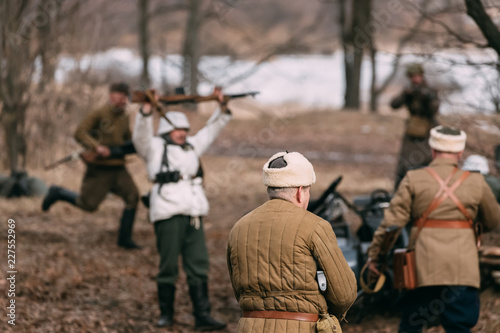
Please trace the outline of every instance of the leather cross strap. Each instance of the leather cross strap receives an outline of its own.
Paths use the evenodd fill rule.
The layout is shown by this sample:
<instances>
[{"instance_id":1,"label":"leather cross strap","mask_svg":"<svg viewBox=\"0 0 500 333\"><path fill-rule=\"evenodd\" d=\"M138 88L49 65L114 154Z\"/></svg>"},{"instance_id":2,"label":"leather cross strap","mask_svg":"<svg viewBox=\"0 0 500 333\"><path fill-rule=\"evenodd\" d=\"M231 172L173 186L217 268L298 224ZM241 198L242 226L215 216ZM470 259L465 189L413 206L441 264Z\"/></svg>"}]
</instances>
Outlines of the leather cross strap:
<instances>
[{"instance_id":1,"label":"leather cross strap","mask_svg":"<svg viewBox=\"0 0 500 333\"><path fill-rule=\"evenodd\" d=\"M428 167L424 169L439 183L440 187L428 208L415 223L415 225L418 229L416 234L415 241L418 237L420 232L423 227L444 228L471 228L474 230L478 246L480 245L480 238L474 225L473 219L472 219L463 205L455 195L454 192L470 174L470 171L465 171L450 187L448 184L452 177L458 170L458 168L454 168L453 172L443 181L433 168ZM464 221L431 220L428 219L429 214L442 204L447 198L450 198L465 217L468 220Z\"/></svg>"},{"instance_id":2,"label":"leather cross strap","mask_svg":"<svg viewBox=\"0 0 500 333\"><path fill-rule=\"evenodd\" d=\"M427 220L430 213L436 209L446 198L443 192L444 192L443 183L445 184L444 187L447 187L447 185L451 179L458 170L459 169L455 168L454 169L451 174L447 177L445 181L442 181L440 177L435 173L431 174L434 178L437 176L440 187L438 191L435 195L431 203L427 209L422 215L414 224L420 229L417 231L417 237L421 229ZM426 170L430 169L429 166Z\"/></svg>"},{"instance_id":3,"label":"leather cross strap","mask_svg":"<svg viewBox=\"0 0 500 333\"><path fill-rule=\"evenodd\" d=\"M243 317L248 318L276 319L294 320L301 321L311 322L315 322L319 320L319 315L310 313L291 312L277 311L244 311Z\"/></svg>"},{"instance_id":4,"label":"leather cross strap","mask_svg":"<svg viewBox=\"0 0 500 333\"><path fill-rule=\"evenodd\" d=\"M470 175L470 171L465 171L457 181L450 187L448 187L432 168L425 168L440 184L443 189L447 195L455 204L466 218L472 223L473 219L471 218L463 205L455 195L453 192L457 187L461 185L466 178Z\"/></svg>"}]
</instances>

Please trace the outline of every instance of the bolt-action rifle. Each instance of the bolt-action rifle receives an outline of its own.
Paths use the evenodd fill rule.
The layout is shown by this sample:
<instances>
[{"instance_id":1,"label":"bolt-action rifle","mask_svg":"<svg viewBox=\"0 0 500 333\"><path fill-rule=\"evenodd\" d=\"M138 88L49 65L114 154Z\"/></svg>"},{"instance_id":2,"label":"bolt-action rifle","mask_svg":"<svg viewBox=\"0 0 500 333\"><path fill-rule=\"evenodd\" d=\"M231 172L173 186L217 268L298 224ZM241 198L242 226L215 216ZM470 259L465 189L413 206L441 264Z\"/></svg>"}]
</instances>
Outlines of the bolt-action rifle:
<instances>
[{"instance_id":1,"label":"bolt-action rifle","mask_svg":"<svg viewBox=\"0 0 500 333\"><path fill-rule=\"evenodd\" d=\"M165 105L171 105L185 103L197 103L211 101L218 101L218 95L214 93L220 88L216 87L214 91L211 95L204 96L198 95L192 95L176 94L170 95L160 96L158 101ZM139 103L152 102L152 96L154 96L154 91L150 90L145 91L132 91L131 103ZM256 91L247 92L236 94L230 94L224 95L225 99L228 100L247 97L248 96L254 97L256 95L260 93Z\"/></svg>"},{"instance_id":2,"label":"bolt-action rifle","mask_svg":"<svg viewBox=\"0 0 500 333\"><path fill-rule=\"evenodd\" d=\"M88 163L93 161L100 156L94 151L90 150L83 150L79 151L75 151L61 159L54 162L46 166L44 170L49 170L54 168L62 164L72 161L80 159ZM110 146L110 155L105 159L122 158L126 155L135 153L136 151L133 145L132 141L127 141L126 143L120 146Z\"/></svg>"}]
</instances>

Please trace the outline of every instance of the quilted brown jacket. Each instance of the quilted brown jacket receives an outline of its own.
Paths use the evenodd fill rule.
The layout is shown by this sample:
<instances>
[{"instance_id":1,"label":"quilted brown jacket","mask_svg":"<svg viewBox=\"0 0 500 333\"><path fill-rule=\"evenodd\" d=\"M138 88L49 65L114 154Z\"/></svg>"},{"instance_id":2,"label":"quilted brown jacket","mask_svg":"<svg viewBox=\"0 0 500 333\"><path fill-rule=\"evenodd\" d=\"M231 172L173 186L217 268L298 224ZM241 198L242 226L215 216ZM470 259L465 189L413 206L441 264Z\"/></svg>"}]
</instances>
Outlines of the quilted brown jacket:
<instances>
[{"instance_id":1,"label":"quilted brown jacket","mask_svg":"<svg viewBox=\"0 0 500 333\"><path fill-rule=\"evenodd\" d=\"M95 149L98 145L111 146L121 146L127 141L131 140L132 136L129 123L129 114L125 111L115 111L112 105L107 104L85 115L74 134L75 139L83 146L87 149ZM101 165L125 165L125 158L111 158L101 159L97 158L92 164Z\"/></svg>"},{"instance_id":2,"label":"quilted brown jacket","mask_svg":"<svg viewBox=\"0 0 500 333\"><path fill-rule=\"evenodd\" d=\"M478 288L480 284L478 253L473 229L422 228L416 243L415 236L417 228L413 226L410 239L410 247L415 249L418 286L453 285L469 286ZM384 219L376 232L368 253L371 259L375 260L380 249L385 228L393 225L404 226L408 223L420 218L430 205L439 188L438 182L424 169L419 169L408 172L400 185L384 215ZM500 217L500 210L494 195L481 174L472 172L454 192L457 198L463 205L471 218L477 220L482 226L485 232L497 227ZM447 198L444 202L427 217L431 220L440 220L463 221L467 220L451 199ZM437 158L430 165L443 180L458 166L453 160L445 158ZM453 184L465 172L459 169L447 185Z\"/></svg>"},{"instance_id":3,"label":"quilted brown jacket","mask_svg":"<svg viewBox=\"0 0 500 333\"><path fill-rule=\"evenodd\" d=\"M329 223L315 215L284 200L272 199L248 214L238 221L230 232L228 244L227 259L234 293L243 311L282 311L320 314L329 312L342 319L356 298L356 279L337 244L335 235ZM238 325L238 332L315 332L315 323L293 320L242 318ZM323 270L327 280L327 290L323 294L319 291L316 275L317 270Z\"/></svg>"}]
</instances>

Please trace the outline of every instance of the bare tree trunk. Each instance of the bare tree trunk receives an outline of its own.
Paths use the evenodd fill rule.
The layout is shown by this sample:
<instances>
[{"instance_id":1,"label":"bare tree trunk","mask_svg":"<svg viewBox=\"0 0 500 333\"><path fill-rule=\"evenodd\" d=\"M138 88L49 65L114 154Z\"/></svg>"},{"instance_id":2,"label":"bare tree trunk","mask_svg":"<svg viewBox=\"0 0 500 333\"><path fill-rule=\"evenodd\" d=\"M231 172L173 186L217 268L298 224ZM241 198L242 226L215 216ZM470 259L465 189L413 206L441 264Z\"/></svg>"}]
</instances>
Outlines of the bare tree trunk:
<instances>
[{"instance_id":1,"label":"bare tree trunk","mask_svg":"<svg viewBox=\"0 0 500 333\"><path fill-rule=\"evenodd\" d=\"M200 57L199 52L199 33L202 21L200 16L201 0L190 0L190 4L188 21L186 27L183 51L183 84L187 94L197 94L198 78L198 65Z\"/></svg>"},{"instance_id":2,"label":"bare tree trunk","mask_svg":"<svg viewBox=\"0 0 500 333\"><path fill-rule=\"evenodd\" d=\"M373 39L372 39L370 43L370 52L371 64L372 76L370 92L370 111L375 113L377 111L378 92L376 84L377 79L376 62L376 53L377 51L375 47Z\"/></svg>"},{"instance_id":3,"label":"bare tree trunk","mask_svg":"<svg viewBox=\"0 0 500 333\"><path fill-rule=\"evenodd\" d=\"M149 48L148 20L148 4L149 0L139 0L139 46L143 62L141 78L141 82L143 86L149 88L151 82L149 73L148 69L150 53Z\"/></svg>"},{"instance_id":4,"label":"bare tree trunk","mask_svg":"<svg viewBox=\"0 0 500 333\"><path fill-rule=\"evenodd\" d=\"M46 85L50 84L54 80L54 75L57 65L58 54L60 50L60 44L54 36L56 34L54 30L61 18L61 8L62 2L47 0L41 0L38 6L37 13L38 17L43 18L44 24L40 24L38 28L39 32L39 52L41 68L41 74L38 88L40 92L44 90Z\"/></svg>"},{"instance_id":5,"label":"bare tree trunk","mask_svg":"<svg viewBox=\"0 0 500 333\"><path fill-rule=\"evenodd\" d=\"M345 28L346 21L345 18L345 0L341 0L340 6L343 18L341 16L341 22L344 26L343 31L345 74L346 89L345 94L345 101L344 108L349 109L359 109L360 105L360 92L361 68L363 57L363 52L365 48L370 43L371 37L371 32L366 28L369 20L371 9L371 0L353 0L352 5L352 24L349 30Z\"/></svg>"},{"instance_id":6,"label":"bare tree trunk","mask_svg":"<svg viewBox=\"0 0 500 333\"><path fill-rule=\"evenodd\" d=\"M167 39L163 37L160 37L158 44L159 51L161 52L161 70L160 75L161 79L161 91L164 93L168 93L168 62L167 55L168 57Z\"/></svg>"},{"instance_id":7,"label":"bare tree trunk","mask_svg":"<svg viewBox=\"0 0 500 333\"><path fill-rule=\"evenodd\" d=\"M7 150L8 166L12 172L18 169L18 158L17 139L18 135L17 131L18 127L18 121L16 111L8 107L4 106L2 109L1 119L2 125L4 131L5 141L7 146Z\"/></svg>"},{"instance_id":8,"label":"bare tree trunk","mask_svg":"<svg viewBox=\"0 0 500 333\"><path fill-rule=\"evenodd\" d=\"M0 2L0 99L2 103L1 121L7 146L8 164L12 172L17 171L18 167L18 156L21 152L24 166L26 162L26 155L24 125L25 113L30 101L29 90L32 79L34 59L36 54L33 50L32 42L35 37L35 31L31 29L28 10L29 6L29 0L20 1L7 0Z\"/></svg>"}]
</instances>

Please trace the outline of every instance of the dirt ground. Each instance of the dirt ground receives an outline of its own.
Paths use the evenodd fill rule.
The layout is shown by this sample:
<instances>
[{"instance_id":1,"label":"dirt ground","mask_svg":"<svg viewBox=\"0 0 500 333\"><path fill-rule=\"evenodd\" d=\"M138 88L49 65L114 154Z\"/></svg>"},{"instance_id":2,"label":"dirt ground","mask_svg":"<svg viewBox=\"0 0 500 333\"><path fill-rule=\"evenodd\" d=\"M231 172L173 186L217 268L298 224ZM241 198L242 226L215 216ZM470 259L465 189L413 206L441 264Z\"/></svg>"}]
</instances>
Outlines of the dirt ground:
<instances>
[{"instance_id":1,"label":"dirt ground","mask_svg":"<svg viewBox=\"0 0 500 333\"><path fill-rule=\"evenodd\" d=\"M153 228L147 219L147 210L141 205L138 211L133 237L144 249L136 251L125 251L116 246L118 222L123 205L119 198L110 195L96 213L84 213L65 203L59 203L46 213L40 212L41 198L0 199L0 209L3 221L0 225L0 241L7 245L7 219L15 219L16 245L16 326L8 325L5 310L8 305L6 297L0 298L0 307L4 310L0 322L0 332L191 332L194 324L184 273L179 277L176 304L175 326L169 330L155 328L159 313L156 296L157 255ZM206 172L205 187L211 206L210 214L205 219L206 238L210 256L210 295L213 317L228 322L228 328L221 332L235 332L241 312L231 290L225 257L226 241L230 229L240 217L266 200L265 189L261 182L261 166L275 152L285 150L302 152L313 162L318 179L312 190L312 198L316 197L340 174L344 178L338 190L349 198L381 188L391 191L404 121L402 115L377 115L332 111L303 113L285 117L279 113L245 119L236 117L223 132L202 160ZM482 130L481 125L490 121L489 117L447 117L442 122L463 126L470 134L469 152L479 152L492 157L493 146L499 142L500 135ZM481 293L482 310L480 320L473 332L500 332L500 293L492 288ZM31 170L31 175L38 176L49 184L57 184L78 191L84 167L81 162L73 162L51 171ZM349 323L343 326L344 332L396 332L399 318L394 314L368 315L361 324ZM143 194L150 188L143 162L136 157L130 157L128 166ZM1 263L0 292L6 296L9 286L6 281L7 264L4 258ZM190 114L195 129L201 127L206 118ZM485 242L499 245L500 235L498 231L486 238ZM436 327L427 332L444 332ZM1 245L2 253L7 253L6 245Z\"/></svg>"}]
</instances>

